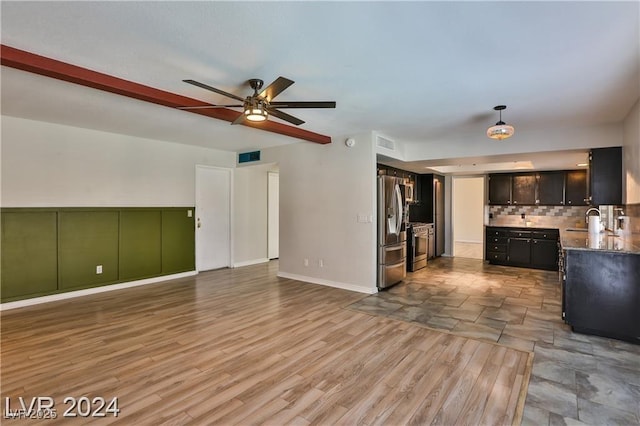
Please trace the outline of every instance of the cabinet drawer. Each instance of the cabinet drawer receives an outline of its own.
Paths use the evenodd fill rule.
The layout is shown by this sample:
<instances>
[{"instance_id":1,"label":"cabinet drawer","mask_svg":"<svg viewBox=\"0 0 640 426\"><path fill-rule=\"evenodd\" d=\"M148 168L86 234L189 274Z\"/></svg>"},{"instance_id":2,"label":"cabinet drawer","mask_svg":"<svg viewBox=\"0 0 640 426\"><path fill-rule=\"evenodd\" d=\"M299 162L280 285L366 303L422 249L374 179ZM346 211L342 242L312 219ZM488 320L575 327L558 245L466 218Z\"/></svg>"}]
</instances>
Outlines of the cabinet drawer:
<instances>
[{"instance_id":1,"label":"cabinet drawer","mask_svg":"<svg viewBox=\"0 0 640 426\"><path fill-rule=\"evenodd\" d=\"M509 237L514 238L531 238L531 231L509 231Z\"/></svg>"},{"instance_id":2,"label":"cabinet drawer","mask_svg":"<svg viewBox=\"0 0 640 426\"><path fill-rule=\"evenodd\" d=\"M508 240L506 237L491 237L487 239L487 244L507 244Z\"/></svg>"},{"instance_id":3,"label":"cabinet drawer","mask_svg":"<svg viewBox=\"0 0 640 426\"><path fill-rule=\"evenodd\" d=\"M487 250L489 252L507 253L507 244L493 244L493 243L488 245Z\"/></svg>"},{"instance_id":4,"label":"cabinet drawer","mask_svg":"<svg viewBox=\"0 0 640 426\"><path fill-rule=\"evenodd\" d=\"M557 232L555 231L535 231L533 232L532 233L532 238L537 239L552 240L556 240L559 236Z\"/></svg>"},{"instance_id":5,"label":"cabinet drawer","mask_svg":"<svg viewBox=\"0 0 640 426\"><path fill-rule=\"evenodd\" d=\"M492 261L496 261L505 262L506 260L507 255L508 254L504 253L489 252L488 254L487 252L487 260Z\"/></svg>"},{"instance_id":6,"label":"cabinet drawer","mask_svg":"<svg viewBox=\"0 0 640 426\"><path fill-rule=\"evenodd\" d=\"M486 231L487 238L495 237L499 237L504 238L508 237L508 231L500 229L490 228L489 227Z\"/></svg>"}]
</instances>

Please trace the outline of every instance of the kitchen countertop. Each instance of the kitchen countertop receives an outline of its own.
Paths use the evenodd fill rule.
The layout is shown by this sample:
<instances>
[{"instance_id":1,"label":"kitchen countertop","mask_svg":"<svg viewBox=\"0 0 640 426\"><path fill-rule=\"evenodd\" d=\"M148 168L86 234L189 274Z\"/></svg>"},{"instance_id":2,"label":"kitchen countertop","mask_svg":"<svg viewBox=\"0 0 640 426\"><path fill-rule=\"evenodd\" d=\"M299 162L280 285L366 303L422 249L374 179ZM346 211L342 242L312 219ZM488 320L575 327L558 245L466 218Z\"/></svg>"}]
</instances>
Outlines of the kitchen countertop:
<instances>
[{"instance_id":1,"label":"kitchen countertop","mask_svg":"<svg viewBox=\"0 0 640 426\"><path fill-rule=\"evenodd\" d=\"M536 231L537 230L546 230L559 229L558 227L548 226L533 226L517 225L513 224L515 225L485 225L486 228L490 227L491 228L508 228L519 229Z\"/></svg>"},{"instance_id":2,"label":"kitchen countertop","mask_svg":"<svg viewBox=\"0 0 640 426\"><path fill-rule=\"evenodd\" d=\"M596 235L596 236L590 234L584 229L577 230L570 228L560 231L560 240L562 248L566 250L578 250L597 251L612 252L634 254L640 254L640 234L631 234L616 236L612 233L607 231Z\"/></svg>"},{"instance_id":3,"label":"kitchen countertop","mask_svg":"<svg viewBox=\"0 0 640 426\"><path fill-rule=\"evenodd\" d=\"M568 228L564 229L560 229L560 242L563 249L568 250L581 250L610 252L634 254L640 254L640 233L633 233L619 236L615 236L610 232L603 232L595 237L588 233L586 228ZM559 228L541 227L514 225L485 225L488 227L530 229L532 230L541 229L557 229Z\"/></svg>"}]
</instances>

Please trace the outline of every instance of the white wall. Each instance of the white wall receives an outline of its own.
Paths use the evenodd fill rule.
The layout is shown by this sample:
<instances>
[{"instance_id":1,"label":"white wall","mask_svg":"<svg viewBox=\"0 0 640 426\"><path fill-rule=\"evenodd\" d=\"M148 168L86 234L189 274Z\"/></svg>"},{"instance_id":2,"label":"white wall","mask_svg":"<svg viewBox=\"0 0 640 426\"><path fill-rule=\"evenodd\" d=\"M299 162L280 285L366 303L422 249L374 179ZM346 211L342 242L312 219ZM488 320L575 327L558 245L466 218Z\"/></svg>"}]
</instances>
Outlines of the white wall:
<instances>
[{"instance_id":1,"label":"white wall","mask_svg":"<svg viewBox=\"0 0 640 426\"><path fill-rule=\"evenodd\" d=\"M624 182L625 186L625 204L636 204L640 203L640 99L634 105L627 116L624 121L623 148L624 159L623 166L623 172L625 176Z\"/></svg>"},{"instance_id":2,"label":"white wall","mask_svg":"<svg viewBox=\"0 0 640 426\"><path fill-rule=\"evenodd\" d=\"M2 116L1 177L3 207L144 206L186 206L195 204L195 164L234 168L237 164L235 153L11 117ZM303 142L264 150L262 164L278 162L280 171L280 270L282 275L364 292L376 292L375 157L371 133L355 136L356 146L348 148L339 137L330 146ZM257 166L234 170L234 263L251 263L267 257L266 212L267 170L274 166ZM372 223L357 223L358 215L372 216ZM304 266L304 258L309 259L309 266Z\"/></svg>"},{"instance_id":3,"label":"white wall","mask_svg":"<svg viewBox=\"0 0 640 426\"><path fill-rule=\"evenodd\" d=\"M376 291L376 203L375 156L372 133L352 136L357 142L351 149L343 143L346 138L334 137L331 145L304 143L272 148L263 151L263 162L278 162L280 173L280 251L279 272L280 276L370 293ZM372 216L372 223L357 223L358 215ZM308 267L303 264L306 258L309 263Z\"/></svg>"},{"instance_id":4,"label":"white wall","mask_svg":"<svg viewBox=\"0 0 640 426\"><path fill-rule=\"evenodd\" d=\"M234 153L55 124L2 116L2 147L2 184L1 205L5 207L144 206L190 206L195 204L195 164L235 168L235 157Z\"/></svg>"},{"instance_id":5,"label":"white wall","mask_svg":"<svg viewBox=\"0 0 640 426\"><path fill-rule=\"evenodd\" d=\"M273 169L273 165L267 164L262 164L255 166L236 168L234 172L234 256L234 266L240 266L268 261L267 250L267 218L268 172Z\"/></svg>"},{"instance_id":6,"label":"white wall","mask_svg":"<svg viewBox=\"0 0 640 426\"><path fill-rule=\"evenodd\" d=\"M455 241L481 243L483 242L484 208L484 177L453 177L453 206L452 211Z\"/></svg>"}]
</instances>

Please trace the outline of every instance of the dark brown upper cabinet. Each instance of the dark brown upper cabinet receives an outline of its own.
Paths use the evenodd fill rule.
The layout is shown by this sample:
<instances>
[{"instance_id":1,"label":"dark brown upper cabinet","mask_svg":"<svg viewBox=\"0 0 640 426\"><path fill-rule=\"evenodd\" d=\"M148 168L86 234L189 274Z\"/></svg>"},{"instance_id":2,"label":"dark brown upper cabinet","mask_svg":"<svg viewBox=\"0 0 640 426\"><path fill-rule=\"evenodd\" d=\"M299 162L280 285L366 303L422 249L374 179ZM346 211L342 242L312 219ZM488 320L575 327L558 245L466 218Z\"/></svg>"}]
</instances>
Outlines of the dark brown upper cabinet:
<instances>
[{"instance_id":1,"label":"dark brown upper cabinet","mask_svg":"<svg viewBox=\"0 0 640 426\"><path fill-rule=\"evenodd\" d=\"M551 172L540 172L538 175L538 195L536 204L543 205L564 205L565 201L565 171L553 171Z\"/></svg>"},{"instance_id":2,"label":"dark brown upper cabinet","mask_svg":"<svg viewBox=\"0 0 640 426\"><path fill-rule=\"evenodd\" d=\"M583 206L588 204L587 185L587 170L575 170L571 171L566 171L565 202L567 206Z\"/></svg>"},{"instance_id":3,"label":"dark brown upper cabinet","mask_svg":"<svg viewBox=\"0 0 640 426\"><path fill-rule=\"evenodd\" d=\"M613 147L609 148L591 149L589 157L589 197L591 205L618 205L622 204L622 147Z\"/></svg>"},{"instance_id":4,"label":"dark brown upper cabinet","mask_svg":"<svg viewBox=\"0 0 640 426\"><path fill-rule=\"evenodd\" d=\"M512 176L511 174L491 174L489 177L489 196L488 200L490 205L506 205L511 204L511 198Z\"/></svg>"},{"instance_id":5,"label":"dark brown upper cabinet","mask_svg":"<svg viewBox=\"0 0 640 426\"><path fill-rule=\"evenodd\" d=\"M520 173L502 173L489 175L489 205L539 205L560 206L565 205L574 206L587 205L587 172L583 170L572 170L568 171L551 171Z\"/></svg>"},{"instance_id":6,"label":"dark brown upper cabinet","mask_svg":"<svg viewBox=\"0 0 640 426\"><path fill-rule=\"evenodd\" d=\"M512 193L511 204L516 205L536 205L536 173L519 173L512 176Z\"/></svg>"}]
</instances>

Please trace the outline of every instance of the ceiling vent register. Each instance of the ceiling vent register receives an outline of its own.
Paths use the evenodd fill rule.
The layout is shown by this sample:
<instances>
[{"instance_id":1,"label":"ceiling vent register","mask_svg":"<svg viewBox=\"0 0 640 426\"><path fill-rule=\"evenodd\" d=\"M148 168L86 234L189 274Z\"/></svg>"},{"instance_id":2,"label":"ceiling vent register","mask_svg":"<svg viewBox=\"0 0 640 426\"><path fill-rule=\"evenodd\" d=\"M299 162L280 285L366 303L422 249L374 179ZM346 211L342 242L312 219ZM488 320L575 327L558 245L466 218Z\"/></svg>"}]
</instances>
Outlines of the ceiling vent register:
<instances>
[{"instance_id":1,"label":"ceiling vent register","mask_svg":"<svg viewBox=\"0 0 640 426\"><path fill-rule=\"evenodd\" d=\"M378 135L377 137L376 135L376 146L384 148L393 151L395 151L395 142L391 140L384 137Z\"/></svg>"}]
</instances>

